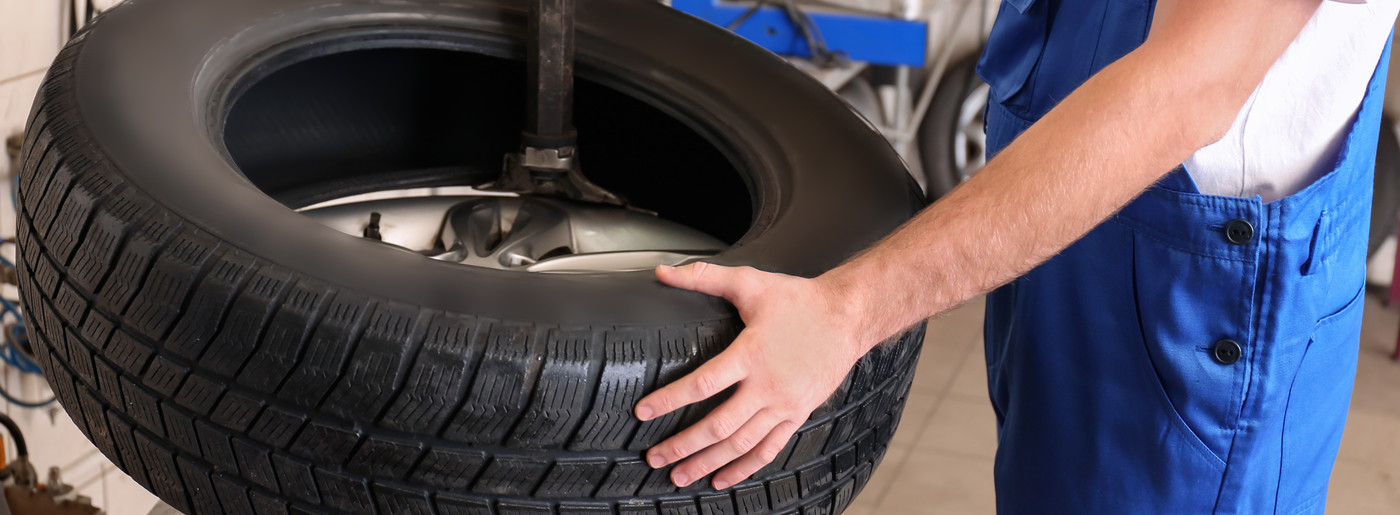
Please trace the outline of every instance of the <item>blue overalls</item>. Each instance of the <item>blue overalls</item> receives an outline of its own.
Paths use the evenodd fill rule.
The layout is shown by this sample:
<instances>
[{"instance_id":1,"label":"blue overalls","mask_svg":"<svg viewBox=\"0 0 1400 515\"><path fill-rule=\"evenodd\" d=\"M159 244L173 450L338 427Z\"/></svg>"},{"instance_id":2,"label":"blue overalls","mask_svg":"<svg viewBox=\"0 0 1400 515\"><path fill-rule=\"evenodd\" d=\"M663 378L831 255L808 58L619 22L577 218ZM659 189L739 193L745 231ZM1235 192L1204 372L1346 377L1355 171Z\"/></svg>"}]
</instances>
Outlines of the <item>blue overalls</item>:
<instances>
[{"instance_id":1,"label":"blue overalls","mask_svg":"<svg viewBox=\"0 0 1400 515\"><path fill-rule=\"evenodd\" d=\"M1348 409L1358 352L1373 168L1389 48L1388 44L1334 169L1298 194L1273 202L1201 194L1181 167L1065 251L988 297L985 334L989 392L1000 426L995 476L1000 513L1320 513ZM1150 27L1154 0L1005 0L978 71L992 87L986 122L990 150L999 150L1094 73L1143 43Z\"/></svg>"}]
</instances>

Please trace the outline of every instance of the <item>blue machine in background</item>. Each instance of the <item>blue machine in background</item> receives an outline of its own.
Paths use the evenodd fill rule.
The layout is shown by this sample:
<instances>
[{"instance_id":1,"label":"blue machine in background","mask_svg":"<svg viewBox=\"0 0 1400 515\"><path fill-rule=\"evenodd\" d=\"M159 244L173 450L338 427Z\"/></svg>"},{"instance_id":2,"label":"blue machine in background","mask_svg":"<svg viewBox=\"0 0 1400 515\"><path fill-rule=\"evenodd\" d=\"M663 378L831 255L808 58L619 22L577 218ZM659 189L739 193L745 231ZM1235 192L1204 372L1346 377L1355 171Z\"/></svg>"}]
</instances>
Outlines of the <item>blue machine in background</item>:
<instances>
[{"instance_id":1,"label":"blue machine in background","mask_svg":"<svg viewBox=\"0 0 1400 515\"><path fill-rule=\"evenodd\" d=\"M923 67L928 46L928 24L923 21L866 15L829 12L813 12L806 8L802 14L811 20L827 49L852 60L884 65ZM720 0L672 0L672 7L724 27L778 54L812 58L813 52L807 36L779 0L772 2L731 2Z\"/></svg>"}]
</instances>

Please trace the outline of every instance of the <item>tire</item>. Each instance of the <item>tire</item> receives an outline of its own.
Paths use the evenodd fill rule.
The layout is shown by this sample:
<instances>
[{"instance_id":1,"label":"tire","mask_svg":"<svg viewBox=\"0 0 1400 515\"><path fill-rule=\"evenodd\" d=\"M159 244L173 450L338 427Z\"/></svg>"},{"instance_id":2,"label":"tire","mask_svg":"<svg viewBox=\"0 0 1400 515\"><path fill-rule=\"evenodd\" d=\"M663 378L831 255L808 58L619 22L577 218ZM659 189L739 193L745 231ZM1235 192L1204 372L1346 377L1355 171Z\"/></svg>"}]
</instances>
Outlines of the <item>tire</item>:
<instances>
[{"instance_id":1,"label":"tire","mask_svg":"<svg viewBox=\"0 0 1400 515\"><path fill-rule=\"evenodd\" d=\"M1370 231L1368 245L1368 256L1374 254L1387 238L1396 235L1397 223L1397 213L1400 213L1400 137L1396 133L1394 120L1388 116L1384 116L1381 123L1376 158Z\"/></svg>"},{"instance_id":2,"label":"tire","mask_svg":"<svg viewBox=\"0 0 1400 515\"><path fill-rule=\"evenodd\" d=\"M962 115L972 96L979 88L985 88L985 83L976 75L975 68L981 52L977 51L949 66L936 90L928 112L920 125L919 136L919 146L925 178L926 192L930 199L940 198L962 182L974 169L969 170L967 163L960 163L957 152L957 136L962 129ZM965 144L965 152L985 154L985 141ZM985 96L982 96L978 117L985 111Z\"/></svg>"},{"instance_id":3,"label":"tire","mask_svg":"<svg viewBox=\"0 0 1400 515\"><path fill-rule=\"evenodd\" d=\"M718 353L742 327L731 305L714 298L662 286L648 272L568 275L518 273L443 263L335 232L288 209L355 191L479 181L517 138L521 100L512 96L525 20L523 6L511 1L152 0L122 3L79 33L56 58L30 114L19 181L20 290L44 374L73 421L108 458L167 503L185 513L831 513L845 509L878 464L898 422L921 344L922 324L863 357L829 403L814 414L773 463L750 480L716 493L705 479L680 491L642 461L643 450L708 413L713 401L643 424L630 415L636 399ZM687 221L735 243L711 262L811 276L836 265L913 215L924 203L892 149L838 98L768 53L719 29L651 2L591 0L580 5L578 124L589 177L673 219Z\"/></svg>"}]
</instances>

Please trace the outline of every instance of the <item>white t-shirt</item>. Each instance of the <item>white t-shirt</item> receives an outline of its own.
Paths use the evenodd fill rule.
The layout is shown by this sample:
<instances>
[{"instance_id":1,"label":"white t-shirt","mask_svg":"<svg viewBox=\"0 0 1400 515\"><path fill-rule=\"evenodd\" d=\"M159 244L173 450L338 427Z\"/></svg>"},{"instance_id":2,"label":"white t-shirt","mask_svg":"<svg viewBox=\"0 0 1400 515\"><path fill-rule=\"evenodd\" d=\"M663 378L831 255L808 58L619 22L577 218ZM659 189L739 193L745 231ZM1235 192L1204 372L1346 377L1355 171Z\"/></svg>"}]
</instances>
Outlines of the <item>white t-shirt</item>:
<instances>
[{"instance_id":1,"label":"white t-shirt","mask_svg":"<svg viewBox=\"0 0 1400 515\"><path fill-rule=\"evenodd\" d=\"M1222 139L1199 150L1183 164L1202 193L1239 197L1261 196L1264 201L1273 201L1298 192L1329 171L1354 118L1400 8L1400 0L1326 0L1268 72Z\"/></svg>"}]
</instances>

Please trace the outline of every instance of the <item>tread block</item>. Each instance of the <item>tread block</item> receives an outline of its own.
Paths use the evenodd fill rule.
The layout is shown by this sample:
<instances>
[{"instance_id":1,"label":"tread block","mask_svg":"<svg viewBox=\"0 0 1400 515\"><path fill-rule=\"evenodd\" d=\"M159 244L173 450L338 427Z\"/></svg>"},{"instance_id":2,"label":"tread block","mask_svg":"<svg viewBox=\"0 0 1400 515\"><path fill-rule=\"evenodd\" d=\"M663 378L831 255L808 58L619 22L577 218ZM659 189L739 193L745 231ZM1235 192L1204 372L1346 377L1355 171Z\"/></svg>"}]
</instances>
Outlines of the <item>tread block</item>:
<instances>
[{"instance_id":1,"label":"tread block","mask_svg":"<svg viewBox=\"0 0 1400 515\"><path fill-rule=\"evenodd\" d=\"M167 440L183 451L196 456L201 456L200 446L194 423L194 419L188 414L168 404L162 408L167 434Z\"/></svg>"},{"instance_id":2,"label":"tread block","mask_svg":"<svg viewBox=\"0 0 1400 515\"><path fill-rule=\"evenodd\" d=\"M660 501L660 513L663 515L700 515L698 508L693 500L687 498L683 499L664 499Z\"/></svg>"},{"instance_id":3,"label":"tread block","mask_svg":"<svg viewBox=\"0 0 1400 515\"><path fill-rule=\"evenodd\" d=\"M181 456L175 459L189 497L191 505L197 513L202 514L206 513L222 515L224 511L215 491L210 470L203 465L185 456Z\"/></svg>"},{"instance_id":4,"label":"tread block","mask_svg":"<svg viewBox=\"0 0 1400 515\"><path fill-rule=\"evenodd\" d=\"M244 345L251 345L251 340L233 340L216 345L201 360L201 366L228 376L237 375L238 383L264 393L273 393L295 365L303 347L315 328L321 311L333 296L328 286L315 281L299 280L287 293L267 327L256 352L248 359ZM240 373L237 365L247 359L247 364Z\"/></svg>"},{"instance_id":5,"label":"tread block","mask_svg":"<svg viewBox=\"0 0 1400 515\"><path fill-rule=\"evenodd\" d=\"M196 374L192 374L187 378L174 397L176 403L201 415L208 415L213 411L218 402L223 391L223 385L209 378Z\"/></svg>"},{"instance_id":6,"label":"tread block","mask_svg":"<svg viewBox=\"0 0 1400 515\"><path fill-rule=\"evenodd\" d=\"M31 124L31 130L26 131L26 140L22 148L22 161L19 171L19 187L17 191L22 206L27 210L32 210L37 199L35 197L42 194L40 189L49 177L50 170L41 165L52 151L55 140L50 130L33 130ZM42 109L35 109L37 115Z\"/></svg>"},{"instance_id":7,"label":"tread block","mask_svg":"<svg viewBox=\"0 0 1400 515\"><path fill-rule=\"evenodd\" d=\"M54 294L59 282L59 275L57 271L45 256L38 255L36 250L36 258L30 258L26 257L26 266L32 266L34 284L39 287L39 291L46 296L50 296ZM49 327L51 323L45 322L40 327ZM37 244L33 246L37 248Z\"/></svg>"},{"instance_id":8,"label":"tread block","mask_svg":"<svg viewBox=\"0 0 1400 515\"><path fill-rule=\"evenodd\" d=\"M247 488L225 474L214 474L213 483L216 496L227 515L255 515L254 509L248 498Z\"/></svg>"},{"instance_id":9,"label":"tread block","mask_svg":"<svg viewBox=\"0 0 1400 515\"><path fill-rule=\"evenodd\" d=\"M659 469L650 470L637 493L640 496L652 496L671 493L678 490L670 478L671 466L666 466Z\"/></svg>"},{"instance_id":10,"label":"tread block","mask_svg":"<svg viewBox=\"0 0 1400 515\"><path fill-rule=\"evenodd\" d=\"M830 456L833 474L837 478L843 478L854 472L859 462L855 446L851 445L837 451Z\"/></svg>"},{"instance_id":11,"label":"tread block","mask_svg":"<svg viewBox=\"0 0 1400 515\"><path fill-rule=\"evenodd\" d=\"M349 459L359 440L359 434L352 430L333 426L324 423L312 421L296 437L289 450L294 454L310 460L314 463L330 465L340 465Z\"/></svg>"},{"instance_id":12,"label":"tread block","mask_svg":"<svg viewBox=\"0 0 1400 515\"><path fill-rule=\"evenodd\" d=\"M833 476L831 463L829 459L824 458L815 464L806 467L798 471L799 484L801 493L804 498L809 498L815 493L825 490L833 483Z\"/></svg>"},{"instance_id":13,"label":"tread block","mask_svg":"<svg viewBox=\"0 0 1400 515\"><path fill-rule=\"evenodd\" d=\"M395 479L405 477L423 452L423 444L413 441L408 441L377 437L371 437L357 450L347 466L352 470L375 477Z\"/></svg>"},{"instance_id":14,"label":"tread block","mask_svg":"<svg viewBox=\"0 0 1400 515\"><path fill-rule=\"evenodd\" d=\"M812 427L801 431L796 436L796 441L785 465L785 470L796 469L821 457L822 450L826 447L827 439L833 426L829 420Z\"/></svg>"},{"instance_id":15,"label":"tread block","mask_svg":"<svg viewBox=\"0 0 1400 515\"><path fill-rule=\"evenodd\" d=\"M236 437L232 439L232 447L237 467L243 478L255 484L269 489L274 492L280 491L275 470L266 450L247 440Z\"/></svg>"},{"instance_id":16,"label":"tread block","mask_svg":"<svg viewBox=\"0 0 1400 515\"><path fill-rule=\"evenodd\" d=\"M86 299L65 282L61 282L58 291L54 296L53 305L55 311L70 327L81 327L84 317L88 311L89 306Z\"/></svg>"},{"instance_id":17,"label":"tread block","mask_svg":"<svg viewBox=\"0 0 1400 515\"><path fill-rule=\"evenodd\" d=\"M487 458L484 452L476 451L445 449L431 449L414 469L410 477L410 481L452 491L465 491L486 463Z\"/></svg>"},{"instance_id":18,"label":"tread block","mask_svg":"<svg viewBox=\"0 0 1400 515\"><path fill-rule=\"evenodd\" d=\"M185 301L201 272L221 246L221 241L201 231L188 229L179 232L158 256L124 314L125 322L153 341L161 341L182 311Z\"/></svg>"},{"instance_id":19,"label":"tread block","mask_svg":"<svg viewBox=\"0 0 1400 515\"><path fill-rule=\"evenodd\" d=\"M378 305L369 318L368 324L355 347L349 364L322 407L323 411L350 420L365 420L370 416L377 417L389 402L422 338L431 314L415 306L393 303Z\"/></svg>"},{"instance_id":20,"label":"tread block","mask_svg":"<svg viewBox=\"0 0 1400 515\"><path fill-rule=\"evenodd\" d=\"M107 402L112 405L120 406L125 404L121 391L118 373L104 360L97 359L93 361L93 366L97 380L96 385L96 389Z\"/></svg>"},{"instance_id":21,"label":"tread block","mask_svg":"<svg viewBox=\"0 0 1400 515\"><path fill-rule=\"evenodd\" d=\"M186 494L187 490L181 478L174 459L174 453L155 441L143 432L138 431L134 436L136 445L147 468L151 484L149 489L155 493L164 501L172 507L185 513L190 512L190 506Z\"/></svg>"},{"instance_id":22,"label":"tread block","mask_svg":"<svg viewBox=\"0 0 1400 515\"><path fill-rule=\"evenodd\" d=\"M622 448L635 430L639 423L633 414L633 408L644 395L650 376L656 374L647 351L656 347L654 332L638 330L612 330L607 333L604 346L604 364L599 376L591 408L568 449L575 451L608 450Z\"/></svg>"},{"instance_id":23,"label":"tread block","mask_svg":"<svg viewBox=\"0 0 1400 515\"><path fill-rule=\"evenodd\" d=\"M153 349L146 344L138 341L124 330L118 330L113 335L105 352L107 359L129 374L140 378L146 365L154 353Z\"/></svg>"},{"instance_id":24,"label":"tread block","mask_svg":"<svg viewBox=\"0 0 1400 515\"><path fill-rule=\"evenodd\" d=\"M496 515L490 502L446 493L441 493L435 496L437 512L441 515Z\"/></svg>"},{"instance_id":25,"label":"tread block","mask_svg":"<svg viewBox=\"0 0 1400 515\"><path fill-rule=\"evenodd\" d=\"M123 377L120 381L122 386L124 398L127 400L126 411L140 426L156 434L163 437L165 433L158 401L154 395Z\"/></svg>"},{"instance_id":26,"label":"tread block","mask_svg":"<svg viewBox=\"0 0 1400 515\"><path fill-rule=\"evenodd\" d=\"M280 399L301 406L311 408L318 406L339 377L360 332L375 302L366 297L352 294L340 294L331 302L306 347L305 353L277 394Z\"/></svg>"},{"instance_id":27,"label":"tread block","mask_svg":"<svg viewBox=\"0 0 1400 515\"><path fill-rule=\"evenodd\" d=\"M769 481L768 486L772 510L778 510L792 506L799 502L801 498L800 488L797 477L794 473L786 473Z\"/></svg>"},{"instance_id":28,"label":"tread block","mask_svg":"<svg viewBox=\"0 0 1400 515\"><path fill-rule=\"evenodd\" d=\"M256 490L249 490L249 496L250 504L253 506L254 512L260 515L284 515L288 513L286 502Z\"/></svg>"},{"instance_id":29,"label":"tread block","mask_svg":"<svg viewBox=\"0 0 1400 515\"><path fill-rule=\"evenodd\" d=\"M83 343L92 351L102 351L105 347L112 332L114 327L112 322L100 313L95 310L90 310L81 328L80 333L82 337L79 341Z\"/></svg>"},{"instance_id":30,"label":"tread block","mask_svg":"<svg viewBox=\"0 0 1400 515\"><path fill-rule=\"evenodd\" d=\"M651 469L646 463L639 459L625 459L616 462L602 483L595 495L598 498L610 498L631 497L635 495Z\"/></svg>"},{"instance_id":31,"label":"tread block","mask_svg":"<svg viewBox=\"0 0 1400 515\"><path fill-rule=\"evenodd\" d=\"M93 191L108 191L111 187L110 181L106 181L100 174L87 174L80 182L80 186L72 189L66 200L59 209L45 242L47 248L57 262L61 264L69 263L75 249L82 240L90 217L98 202L99 198ZM102 190L93 190L82 186L84 182L106 183L107 188ZM102 187L95 184L88 187Z\"/></svg>"},{"instance_id":32,"label":"tread block","mask_svg":"<svg viewBox=\"0 0 1400 515\"><path fill-rule=\"evenodd\" d=\"M230 283L228 293L236 296L230 301L225 299L227 310L220 326L183 329L178 324L172 336L180 334L183 340L176 352L192 360L198 359L203 366L224 376L234 376L249 358L273 316L278 303L292 283L290 271L265 264L257 267L246 280L238 279L243 285L240 290L237 284ZM218 296L222 290L217 288L209 291L209 295ZM204 341L211 342L206 348Z\"/></svg>"},{"instance_id":33,"label":"tread block","mask_svg":"<svg viewBox=\"0 0 1400 515\"><path fill-rule=\"evenodd\" d=\"M273 466L280 489L283 495L314 504L320 504L321 500L311 468L308 464L298 462L288 457L273 453L272 458Z\"/></svg>"},{"instance_id":34,"label":"tread block","mask_svg":"<svg viewBox=\"0 0 1400 515\"><path fill-rule=\"evenodd\" d=\"M230 391L219 400L216 408L210 416L210 420L235 431L244 431L248 429L263 406L263 402L255 397L236 392Z\"/></svg>"},{"instance_id":35,"label":"tread block","mask_svg":"<svg viewBox=\"0 0 1400 515\"><path fill-rule=\"evenodd\" d=\"M514 423L526 408L534 377L539 370L533 358L539 354L534 350L538 342L530 326L507 324L492 327L489 332L488 343L480 363L467 401L462 405L442 436L447 439L473 444L497 445L503 441Z\"/></svg>"},{"instance_id":36,"label":"tread block","mask_svg":"<svg viewBox=\"0 0 1400 515\"><path fill-rule=\"evenodd\" d=\"M546 498L588 498L604 479L610 468L610 463L605 458L582 458L580 459L563 459L556 461L534 494L535 497Z\"/></svg>"},{"instance_id":37,"label":"tread block","mask_svg":"<svg viewBox=\"0 0 1400 515\"><path fill-rule=\"evenodd\" d=\"M178 318L165 341L165 348L175 354L188 360L196 360L224 322L225 313L252 268L256 267L256 260L251 256L235 249L223 253L210 265L208 273L193 287L193 292L183 312L178 314Z\"/></svg>"},{"instance_id":38,"label":"tread block","mask_svg":"<svg viewBox=\"0 0 1400 515\"><path fill-rule=\"evenodd\" d=\"M550 466L550 461L546 459L524 457L498 456L490 462L472 487L473 492L484 494L528 496Z\"/></svg>"},{"instance_id":39,"label":"tread block","mask_svg":"<svg viewBox=\"0 0 1400 515\"><path fill-rule=\"evenodd\" d=\"M660 387L682 377L698 367L695 357L700 353L699 337L696 326L683 328L665 328L661 330L659 346L659 367L652 387ZM686 414L695 408L684 408L646 422L641 422L637 431L627 449L640 452L653 446L680 429Z\"/></svg>"},{"instance_id":40,"label":"tread block","mask_svg":"<svg viewBox=\"0 0 1400 515\"><path fill-rule=\"evenodd\" d=\"M290 412L274 405L263 412L247 434L254 439L277 448L285 447L294 438L306 419L305 415Z\"/></svg>"},{"instance_id":41,"label":"tread block","mask_svg":"<svg viewBox=\"0 0 1400 515\"><path fill-rule=\"evenodd\" d=\"M368 488L363 479L356 479L346 475L317 468L313 471L323 499L324 505L344 512L359 513L374 513L374 507Z\"/></svg>"},{"instance_id":42,"label":"tread block","mask_svg":"<svg viewBox=\"0 0 1400 515\"><path fill-rule=\"evenodd\" d=\"M236 474L239 470L232 446L230 435L226 432L203 420L195 420L195 428L200 446L200 454L212 467L214 471Z\"/></svg>"},{"instance_id":43,"label":"tread block","mask_svg":"<svg viewBox=\"0 0 1400 515\"><path fill-rule=\"evenodd\" d=\"M32 226L38 236L43 237L47 240L50 236L49 230L76 177L76 169L64 161L65 157L60 157L61 153L53 153L49 157L55 168L34 212Z\"/></svg>"},{"instance_id":44,"label":"tread block","mask_svg":"<svg viewBox=\"0 0 1400 515\"><path fill-rule=\"evenodd\" d=\"M833 505L835 513L844 513L853 501L855 496L855 485L853 480L849 479L840 483L834 490L833 501Z\"/></svg>"},{"instance_id":45,"label":"tread block","mask_svg":"<svg viewBox=\"0 0 1400 515\"><path fill-rule=\"evenodd\" d=\"M148 490L152 489L150 480L146 473L147 468L143 461L137 449L134 437L134 428L124 421L121 416L108 410L107 417L113 439L121 457L121 461L126 467L126 472L131 475L133 479Z\"/></svg>"},{"instance_id":46,"label":"tread block","mask_svg":"<svg viewBox=\"0 0 1400 515\"><path fill-rule=\"evenodd\" d=\"M832 515L833 511L831 494L827 493L822 495L816 499L804 504L801 510L802 515Z\"/></svg>"},{"instance_id":47,"label":"tread block","mask_svg":"<svg viewBox=\"0 0 1400 515\"><path fill-rule=\"evenodd\" d=\"M189 369L183 365L174 362L162 356L155 356L147 367L142 379L143 384L152 390L166 397L174 395Z\"/></svg>"},{"instance_id":48,"label":"tread block","mask_svg":"<svg viewBox=\"0 0 1400 515\"><path fill-rule=\"evenodd\" d=\"M768 490L761 485L754 485L734 489L734 503L735 507L739 508L739 515L752 515L758 513L768 513Z\"/></svg>"},{"instance_id":49,"label":"tread block","mask_svg":"<svg viewBox=\"0 0 1400 515\"><path fill-rule=\"evenodd\" d=\"M602 337L587 328L549 330L545 343L543 367L531 403L508 441L509 447L527 449L562 448L573 431L582 420L585 409L593 394L593 369L590 348L593 341Z\"/></svg>"},{"instance_id":50,"label":"tread block","mask_svg":"<svg viewBox=\"0 0 1400 515\"><path fill-rule=\"evenodd\" d=\"M69 271L69 278L88 292L97 291L108 274L128 233L135 227L137 222L151 207L150 201L126 187L119 192L109 197L102 209L97 210L82 242L77 248Z\"/></svg>"},{"instance_id":51,"label":"tread block","mask_svg":"<svg viewBox=\"0 0 1400 515\"><path fill-rule=\"evenodd\" d=\"M87 423L89 437L97 448L115 464L122 466L120 453L116 446L107 421L102 402L87 388L77 388L79 406Z\"/></svg>"},{"instance_id":52,"label":"tread block","mask_svg":"<svg viewBox=\"0 0 1400 515\"><path fill-rule=\"evenodd\" d=\"M138 229L130 234L107 279L98 291L97 300L108 312L117 313L124 312L159 250L169 241L182 222L172 214L161 210L152 210L138 224Z\"/></svg>"},{"instance_id":53,"label":"tread block","mask_svg":"<svg viewBox=\"0 0 1400 515\"><path fill-rule=\"evenodd\" d=\"M70 330L65 329L64 335L68 352L68 363L76 374L86 385L97 385L97 380L93 364L93 355L87 346L81 343L80 338Z\"/></svg>"},{"instance_id":54,"label":"tread block","mask_svg":"<svg viewBox=\"0 0 1400 515\"><path fill-rule=\"evenodd\" d=\"M837 417L828 444L828 452L835 447L844 445L850 442L851 439L858 429L858 422L861 416L861 412L865 409L863 405L852 406L849 410Z\"/></svg>"},{"instance_id":55,"label":"tread block","mask_svg":"<svg viewBox=\"0 0 1400 515\"><path fill-rule=\"evenodd\" d=\"M476 328L478 322L475 318L455 315L436 316L430 323L423 342L406 380L397 397L381 420L381 426L406 432L436 434L451 414L451 409L464 395L471 376L469 371L482 345L481 341L473 344L473 337L483 333Z\"/></svg>"},{"instance_id":56,"label":"tread block","mask_svg":"<svg viewBox=\"0 0 1400 515\"><path fill-rule=\"evenodd\" d=\"M431 515L435 513L427 493L422 491L410 490L378 484L374 484L374 496L381 513L399 515Z\"/></svg>"},{"instance_id":57,"label":"tread block","mask_svg":"<svg viewBox=\"0 0 1400 515\"><path fill-rule=\"evenodd\" d=\"M737 511L734 500L727 494L720 493L717 494L701 496L699 501L700 515L737 515Z\"/></svg>"}]
</instances>

